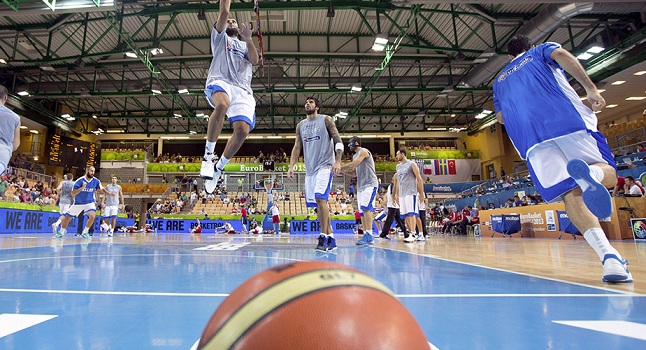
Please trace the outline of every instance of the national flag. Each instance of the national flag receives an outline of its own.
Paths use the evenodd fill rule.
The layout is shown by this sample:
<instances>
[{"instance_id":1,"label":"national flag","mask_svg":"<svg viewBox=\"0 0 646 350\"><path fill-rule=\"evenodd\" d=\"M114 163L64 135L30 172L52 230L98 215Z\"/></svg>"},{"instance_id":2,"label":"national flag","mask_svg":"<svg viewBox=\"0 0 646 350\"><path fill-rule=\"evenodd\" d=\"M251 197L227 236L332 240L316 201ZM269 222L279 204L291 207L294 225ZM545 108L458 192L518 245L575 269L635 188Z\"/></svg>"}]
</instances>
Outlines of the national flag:
<instances>
[{"instance_id":1,"label":"national flag","mask_svg":"<svg viewBox=\"0 0 646 350\"><path fill-rule=\"evenodd\" d=\"M418 171L419 169L420 173L422 173L423 165L423 160L419 159L414 160L415 163L418 168Z\"/></svg>"},{"instance_id":2,"label":"national flag","mask_svg":"<svg viewBox=\"0 0 646 350\"><path fill-rule=\"evenodd\" d=\"M424 162L423 167L423 174L426 175L433 175L433 167L432 160L426 159L422 162Z\"/></svg>"},{"instance_id":3,"label":"national flag","mask_svg":"<svg viewBox=\"0 0 646 350\"><path fill-rule=\"evenodd\" d=\"M448 173L448 167L447 160L445 159L436 159L435 161L434 159L435 165L436 176L437 175L447 175Z\"/></svg>"},{"instance_id":4,"label":"national flag","mask_svg":"<svg viewBox=\"0 0 646 350\"><path fill-rule=\"evenodd\" d=\"M448 174L451 175L456 175L456 161L451 159L447 161L448 165Z\"/></svg>"}]
</instances>

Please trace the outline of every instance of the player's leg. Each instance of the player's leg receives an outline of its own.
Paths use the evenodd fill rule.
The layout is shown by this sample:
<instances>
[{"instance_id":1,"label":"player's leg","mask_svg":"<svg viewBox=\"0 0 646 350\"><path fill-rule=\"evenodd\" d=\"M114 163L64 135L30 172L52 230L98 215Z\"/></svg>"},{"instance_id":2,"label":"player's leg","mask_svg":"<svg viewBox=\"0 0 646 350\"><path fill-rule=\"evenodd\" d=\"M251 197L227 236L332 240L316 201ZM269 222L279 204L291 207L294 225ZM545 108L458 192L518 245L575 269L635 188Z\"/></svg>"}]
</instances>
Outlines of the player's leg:
<instances>
[{"instance_id":1,"label":"player's leg","mask_svg":"<svg viewBox=\"0 0 646 350\"><path fill-rule=\"evenodd\" d=\"M226 84L220 81L220 85L216 85L209 89L205 90L209 102L214 109L210 116L207 128L207 138L200 176L202 178L209 180L213 179L214 174L215 156L215 145L222 129L226 113L230 106L230 101L228 89L230 87Z\"/></svg>"}]
</instances>

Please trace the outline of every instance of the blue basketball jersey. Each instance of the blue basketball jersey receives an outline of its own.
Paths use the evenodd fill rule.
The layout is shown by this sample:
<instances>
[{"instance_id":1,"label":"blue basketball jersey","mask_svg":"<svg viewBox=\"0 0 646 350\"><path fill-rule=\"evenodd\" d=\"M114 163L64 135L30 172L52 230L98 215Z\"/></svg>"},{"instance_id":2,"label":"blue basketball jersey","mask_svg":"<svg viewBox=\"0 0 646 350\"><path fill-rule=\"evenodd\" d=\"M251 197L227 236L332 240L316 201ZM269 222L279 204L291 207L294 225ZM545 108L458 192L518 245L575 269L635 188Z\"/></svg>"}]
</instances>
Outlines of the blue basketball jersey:
<instances>
[{"instance_id":1,"label":"blue basketball jersey","mask_svg":"<svg viewBox=\"0 0 646 350\"><path fill-rule=\"evenodd\" d=\"M74 190L81 188L83 183L87 183L86 187L74 197L74 205L81 205L95 202L95 198L94 193L96 190L101 189L101 182L97 178L93 178L89 181L83 176L75 181L74 186Z\"/></svg>"},{"instance_id":2,"label":"blue basketball jersey","mask_svg":"<svg viewBox=\"0 0 646 350\"><path fill-rule=\"evenodd\" d=\"M497 76L493 86L494 94L494 105L496 113L501 110L507 133L519 154L523 159L527 159L527 154L536 144L576 132L597 132L597 117L588 107L584 105L577 94L568 82L563 70L550 56L553 51L561 46L555 43L543 43L514 58Z\"/></svg>"}]
</instances>

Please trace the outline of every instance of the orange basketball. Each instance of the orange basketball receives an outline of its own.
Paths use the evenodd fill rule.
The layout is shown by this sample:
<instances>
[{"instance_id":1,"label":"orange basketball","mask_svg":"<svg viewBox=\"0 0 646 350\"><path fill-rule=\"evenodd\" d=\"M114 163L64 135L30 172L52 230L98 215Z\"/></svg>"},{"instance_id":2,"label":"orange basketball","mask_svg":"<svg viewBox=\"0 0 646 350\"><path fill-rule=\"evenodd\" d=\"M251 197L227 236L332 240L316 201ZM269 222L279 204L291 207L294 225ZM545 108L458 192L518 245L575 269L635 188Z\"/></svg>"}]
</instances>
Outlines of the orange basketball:
<instances>
[{"instance_id":1,"label":"orange basketball","mask_svg":"<svg viewBox=\"0 0 646 350\"><path fill-rule=\"evenodd\" d=\"M400 303L389 289L369 276L343 265L313 261L309 262L296 262L275 267L256 274L233 291L223 302L211 317L202 334L198 349L282 349L387 349L428 350L429 346L424 333L410 312Z\"/></svg>"}]
</instances>

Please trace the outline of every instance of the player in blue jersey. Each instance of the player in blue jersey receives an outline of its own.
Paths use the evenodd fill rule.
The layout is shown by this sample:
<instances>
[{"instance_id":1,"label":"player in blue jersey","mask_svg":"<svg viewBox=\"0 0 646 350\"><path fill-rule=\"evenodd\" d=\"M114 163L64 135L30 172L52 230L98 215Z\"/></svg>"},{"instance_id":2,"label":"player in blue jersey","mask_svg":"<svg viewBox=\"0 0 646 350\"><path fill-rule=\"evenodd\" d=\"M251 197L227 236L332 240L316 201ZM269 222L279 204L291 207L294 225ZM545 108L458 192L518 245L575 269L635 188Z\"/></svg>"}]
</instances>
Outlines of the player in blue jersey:
<instances>
[{"instance_id":1,"label":"player in blue jersey","mask_svg":"<svg viewBox=\"0 0 646 350\"><path fill-rule=\"evenodd\" d=\"M239 30L237 20L228 17L230 8L231 0L221 0L219 7L219 18L212 28L211 39L211 47L213 58L209 70L204 91L208 102L214 109L209 119L204 156L200 173L200 177L206 179L204 186L207 193L212 193L216 187L219 179L225 166L240 148L250 131L255 127L255 100L253 96L251 87L252 73L252 65L258 64L259 56L253 42L251 28L244 22ZM227 115L232 126L233 134L227 143L221 157L215 163L215 145L223 126L225 115ZM238 34L243 39L238 41Z\"/></svg>"},{"instance_id":2,"label":"player in blue jersey","mask_svg":"<svg viewBox=\"0 0 646 350\"><path fill-rule=\"evenodd\" d=\"M569 217L598 255L603 265L603 282L632 282L632 277L627 267L628 262L611 246L597 219L612 215L613 207L607 187L613 187L617 181L615 162L605 138L597 129L597 119L593 111L598 111L605 107L605 101L577 59L558 44L548 42L534 47L527 36L517 35L508 42L508 52L512 61L497 76L494 83L494 104L498 121L504 124L510 138L521 157L527 161L531 176L539 192L547 202L563 200ZM564 70L576 79L585 90L592 110L583 104L565 76Z\"/></svg>"},{"instance_id":3,"label":"player in blue jersey","mask_svg":"<svg viewBox=\"0 0 646 350\"><path fill-rule=\"evenodd\" d=\"M104 193L110 196L116 196L116 193L107 192L102 188L100 180L94 177L95 169L93 166L87 166L85 175L75 181L72 192L72 196L74 199L74 204L70 206L68 210L61 214L61 227L59 232L55 232L54 238L62 238L67 231L66 229L73 217L75 217L83 210L88 218L86 225L81 234L83 238L89 239L90 237L88 232L94 221L96 212L96 203L95 193Z\"/></svg>"},{"instance_id":4,"label":"player in blue jersey","mask_svg":"<svg viewBox=\"0 0 646 350\"><path fill-rule=\"evenodd\" d=\"M0 85L0 174L4 173L7 167L13 151L17 150L20 144L20 116L10 110L5 106L8 96L8 91L4 86Z\"/></svg>"}]
</instances>

